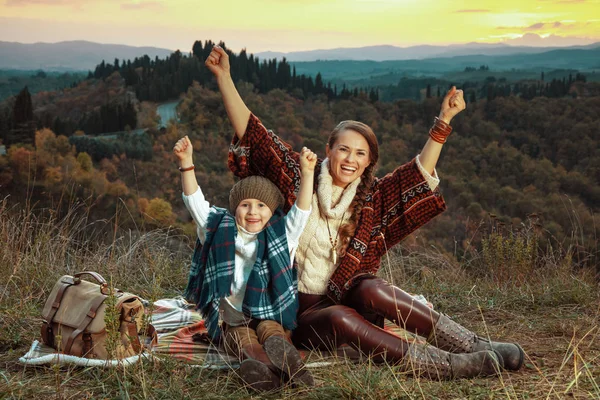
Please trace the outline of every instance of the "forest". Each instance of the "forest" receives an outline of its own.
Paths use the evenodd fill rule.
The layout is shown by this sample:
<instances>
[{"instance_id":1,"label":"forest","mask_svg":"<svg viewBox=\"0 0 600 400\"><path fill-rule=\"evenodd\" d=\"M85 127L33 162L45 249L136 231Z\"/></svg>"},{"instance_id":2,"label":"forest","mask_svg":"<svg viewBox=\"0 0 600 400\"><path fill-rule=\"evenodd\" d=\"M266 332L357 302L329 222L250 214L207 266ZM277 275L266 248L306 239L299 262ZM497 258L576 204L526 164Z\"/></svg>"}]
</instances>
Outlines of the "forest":
<instances>
[{"instance_id":1,"label":"forest","mask_svg":"<svg viewBox=\"0 0 600 400\"><path fill-rule=\"evenodd\" d=\"M454 131L444 149L437 169L449 210L408 239L405 246L430 246L459 260L492 229L509 237L534 234L542 252L550 247L571 255L577 266L598 266L598 230L596 223L600 210L600 86L575 70L561 77L542 72L535 79L511 80L494 76L494 71L477 64L462 73L481 73L480 78L458 82L434 78L404 79L380 86L364 81L365 85L354 87L332 84L321 77L298 74L295 67L284 60L260 60L242 50L239 54L231 53L232 72L239 91L251 110L296 150L306 145L323 158L328 134L339 120L356 119L372 126L381 146L377 176L382 176L416 156L427 139L427 134L447 86L454 83L465 90L468 107L453 122ZM60 90L31 93L25 88L0 104L0 138L7 154L0 156L0 192L13 204L21 203L38 209L50 207L63 214L74 204L82 204L93 219L118 218L119 229L167 227L174 226L193 237L194 229L181 200L179 176L171 150L177 139L188 134L194 143L197 177L211 203L225 207L230 186L235 182L226 165L228 147L233 133L215 83L203 63L214 43L196 41L189 57L178 52L163 60L145 57L127 61L102 62L79 83ZM180 122L158 130L157 103L178 98Z\"/></svg>"}]
</instances>

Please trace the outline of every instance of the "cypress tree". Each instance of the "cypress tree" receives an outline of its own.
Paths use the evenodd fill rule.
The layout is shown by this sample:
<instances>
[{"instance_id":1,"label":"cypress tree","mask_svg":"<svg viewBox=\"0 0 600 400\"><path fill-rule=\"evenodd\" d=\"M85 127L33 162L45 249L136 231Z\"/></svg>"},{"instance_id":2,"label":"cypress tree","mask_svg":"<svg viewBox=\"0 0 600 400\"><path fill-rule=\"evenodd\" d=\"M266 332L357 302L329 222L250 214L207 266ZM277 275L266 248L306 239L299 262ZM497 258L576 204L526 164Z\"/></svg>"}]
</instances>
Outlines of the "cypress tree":
<instances>
[{"instance_id":1,"label":"cypress tree","mask_svg":"<svg viewBox=\"0 0 600 400\"><path fill-rule=\"evenodd\" d=\"M198 58L201 59L203 58L203 52L202 41L200 41L196 40L193 45L192 50L193 55Z\"/></svg>"},{"instance_id":2,"label":"cypress tree","mask_svg":"<svg viewBox=\"0 0 600 400\"><path fill-rule=\"evenodd\" d=\"M27 143L35 143L35 124L33 120L33 110L31 96L26 85L17 96L14 104L12 116L13 127L7 139L7 144L18 143L16 142Z\"/></svg>"}]
</instances>

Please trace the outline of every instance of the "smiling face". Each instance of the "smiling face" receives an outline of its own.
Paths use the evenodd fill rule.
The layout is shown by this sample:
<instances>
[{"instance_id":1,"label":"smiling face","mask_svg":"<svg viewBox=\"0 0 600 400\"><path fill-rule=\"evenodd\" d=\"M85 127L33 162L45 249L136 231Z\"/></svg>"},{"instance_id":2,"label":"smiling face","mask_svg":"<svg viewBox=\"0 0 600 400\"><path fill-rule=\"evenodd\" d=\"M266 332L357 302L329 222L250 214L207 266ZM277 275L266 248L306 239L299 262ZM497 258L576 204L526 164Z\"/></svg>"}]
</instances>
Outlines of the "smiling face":
<instances>
[{"instance_id":1,"label":"smiling face","mask_svg":"<svg viewBox=\"0 0 600 400\"><path fill-rule=\"evenodd\" d=\"M273 214L270 208L262 201L255 199L244 199L238 205L235 212L235 219L238 226L243 228L247 231L253 233L260 232L266 225L272 216Z\"/></svg>"},{"instance_id":2,"label":"smiling face","mask_svg":"<svg viewBox=\"0 0 600 400\"><path fill-rule=\"evenodd\" d=\"M333 179L333 185L344 188L362 175L371 162L371 157L369 145L366 139L359 133L353 130L347 129L338 133L334 143L330 147L329 143L326 148L326 153L329 160L330 173Z\"/></svg>"}]
</instances>

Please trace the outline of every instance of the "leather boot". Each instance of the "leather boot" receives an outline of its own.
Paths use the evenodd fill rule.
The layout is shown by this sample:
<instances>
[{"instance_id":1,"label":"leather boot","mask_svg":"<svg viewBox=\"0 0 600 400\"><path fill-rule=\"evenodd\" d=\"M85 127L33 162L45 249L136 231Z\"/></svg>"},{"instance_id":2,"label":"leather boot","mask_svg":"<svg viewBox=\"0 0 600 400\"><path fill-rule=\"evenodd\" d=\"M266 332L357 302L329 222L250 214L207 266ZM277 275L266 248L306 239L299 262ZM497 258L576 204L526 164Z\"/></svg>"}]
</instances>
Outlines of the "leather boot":
<instances>
[{"instance_id":1,"label":"leather boot","mask_svg":"<svg viewBox=\"0 0 600 400\"><path fill-rule=\"evenodd\" d=\"M241 350L243 360L240 366L239 373L243 381L251 388L259 392L272 391L281 388L281 381L278 375L271 369L274 368L265 351L261 345L257 343L245 345Z\"/></svg>"},{"instance_id":2,"label":"leather boot","mask_svg":"<svg viewBox=\"0 0 600 400\"><path fill-rule=\"evenodd\" d=\"M284 337L278 336L271 336L264 342L264 349L272 364L289 377L290 381L298 386L305 386L312 387L315 383L311 373L305 367L300 354L294 345L288 342Z\"/></svg>"},{"instance_id":3,"label":"leather boot","mask_svg":"<svg viewBox=\"0 0 600 400\"><path fill-rule=\"evenodd\" d=\"M502 367L502 356L493 351L482 351L465 354L455 354L444 351L429 345L414 343L409 347L400 365L403 371L411 372L413 375L431 379L447 379L470 378L494 375L499 374Z\"/></svg>"},{"instance_id":4,"label":"leather boot","mask_svg":"<svg viewBox=\"0 0 600 400\"><path fill-rule=\"evenodd\" d=\"M224 334L223 343L227 353L237 357L241 362L239 372L241 379L250 387L258 392L271 391L277 389L281 386L281 382L276 370L270 361L264 350L263 346L259 342L255 330L247 326L237 326L233 327L226 327Z\"/></svg>"},{"instance_id":5,"label":"leather boot","mask_svg":"<svg viewBox=\"0 0 600 400\"><path fill-rule=\"evenodd\" d=\"M486 350L491 350L495 351L501 355L504 361L504 368L515 371L520 369L524 362L524 350L516 343L495 342L480 337L454 321L444 314L440 314L440 316L427 340L428 342L441 349L454 353L471 353Z\"/></svg>"},{"instance_id":6,"label":"leather boot","mask_svg":"<svg viewBox=\"0 0 600 400\"><path fill-rule=\"evenodd\" d=\"M256 332L259 343L263 344L265 351L271 362L279 372L281 372L291 380L296 386L314 386L314 380L311 373L305 367L301 356L296 348L291 342L289 332L285 330L278 322L270 320L263 320L256 326Z\"/></svg>"}]
</instances>

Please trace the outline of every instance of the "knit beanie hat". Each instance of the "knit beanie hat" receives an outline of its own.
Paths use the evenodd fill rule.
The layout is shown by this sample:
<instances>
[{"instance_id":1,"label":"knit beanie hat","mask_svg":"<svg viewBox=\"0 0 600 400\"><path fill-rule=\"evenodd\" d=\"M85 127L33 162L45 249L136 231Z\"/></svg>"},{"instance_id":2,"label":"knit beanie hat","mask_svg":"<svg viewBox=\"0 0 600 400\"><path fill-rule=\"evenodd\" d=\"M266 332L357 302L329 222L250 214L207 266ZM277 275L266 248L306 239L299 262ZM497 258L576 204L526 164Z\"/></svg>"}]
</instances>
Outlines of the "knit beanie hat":
<instances>
[{"instance_id":1,"label":"knit beanie hat","mask_svg":"<svg viewBox=\"0 0 600 400\"><path fill-rule=\"evenodd\" d=\"M256 199L265 203L270 209L273 214L278 207L282 207L284 203L284 198L277 186L267 179L259 176L250 176L239 181L231 189L229 197L230 212L234 214L237 207L244 199Z\"/></svg>"}]
</instances>

